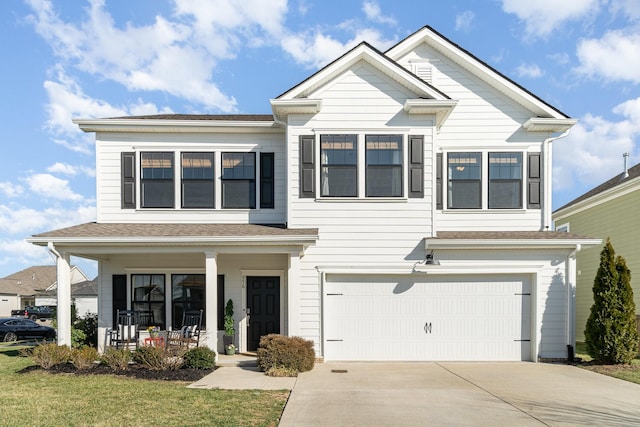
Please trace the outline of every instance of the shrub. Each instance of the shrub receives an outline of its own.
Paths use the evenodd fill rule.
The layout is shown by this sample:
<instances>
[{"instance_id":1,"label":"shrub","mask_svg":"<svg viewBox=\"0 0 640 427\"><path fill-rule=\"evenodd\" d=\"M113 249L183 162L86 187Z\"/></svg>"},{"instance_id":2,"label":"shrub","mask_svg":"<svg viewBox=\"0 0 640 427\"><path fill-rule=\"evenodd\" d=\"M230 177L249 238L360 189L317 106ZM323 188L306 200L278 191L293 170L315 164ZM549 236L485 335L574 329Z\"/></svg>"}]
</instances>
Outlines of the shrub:
<instances>
[{"instance_id":1,"label":"shrub","mask_svg":"<svg viewBox=\"0 0 640 427\"><path fill-rule=\"evenodd\" d=\"M77 369L81 371L85 371L90 369L96 366L94 362L100 358L97 351L94 347L82 346L84 347L76 348L72 349L70 356L71 361Z\"/></svg>"},{"instance_id":2,"label":"shrub","mask_svg":"<svg viewBox=\"0 0 640 427\"><path fill-rule=\"evenodd\" d=\"M207 347L198 347L188 350L184 355L184 365L186 368L197 369L211 369L215 368L216 362L216 352L215 352Z\"/></svg>"},{"instance_id":3,"label":"shrub","mask_svg":"<svg viewBox=\"0 0 640 427\"><path fill-rule=\"evenodd\" d=\"M81 344L94 347L98 346L97 345L97 333L98 329L97 324L97 314L90 313L83 318L79 318L75 323L74 328L78 329L84 333L84 338Z\"/></svg>"},{"instance_id":4,"label":"shrub","mask_svg":"<svg viewBox=\"0 0 640 427\"><path fill-rule=\"evenodd\" d=\"M315 353L313 347L313 342L299 337L288 337L276 334L272 334L261 337L257 354L257 359L258 365L263 372L286 372L287 369L292 373L304 372L313 369L315 358Z\"/></svg>"},{"instance_id":5,"label":"shrub","mask_svg":"<svg viewBox=\"0 0 640 427\"><path fill-rule=\"evenodd\" d=\"M265 373L267 376L274 377L295 377L298 375L298 371L294 369L280 366L281 367L272 367L268 369Z\"/></svg>"},{"instance_id":6,"label":"shrub","mask_svg":"<svg viewBox=\"0 0 640 427\"><path fill-rule=\"evenodd\" d=\"M71 337L72 347L75 348L79 348L85 345L86 335L82 330L75 328L77 327L72 327L71 330Z\"/></svg>"},{"instance_id":7,"label":"shrub","mask_svg":"<svg viewBox=\"0 0 640 427\"><path fill-rule=\"evenodd\" d=\"M183 366L184 362L183 356L184 352L179 350L175 351L168 351L161 347L147 346L137 348L133 355L133 360L140 365L151 370L175 370L179 369Z\"/></svg>"},{"instance_id":8,"label":"shrub","mask_svg":"<svg viewBox=\"0 0 640 427\"><path fill-rule=\"evenodd\" d=\"M70 348L66 346L60 346L54 343L47 344L42 344L33 349L32 355L34 362L42 368L47 370L56 365L67 363L70 358Z\"/></svg>"},{"instance_id":9,"label":"shrub","mask_svg":"<svg viewBox=\"0 0 640 427\"><path fill-rule=\"evenodd\" d=\"M132 357L131 352L126 349L120 349L108 348L105 352L100 359L101 362L110 368L116 370L120 370L120 371L128 369L128 366L131 361Z\"/></svg>"},{"instance_id":10,"label":"shrub","mask_svg":"<svg viewBox=\"0 0 640 427\"><path fill-rule=\"evenodd\" d=\"M609 238L600 254L600 264L594 281L593 290L594 302L585 328L585 340L588 354L595 359L607 363L629 363L637 355L638 347L638 333L636 328L635 311L635 304L633 298L633 291L630 284L630 272L623 257L615 257L615 252Z\"/></svg>"}]
</instances>

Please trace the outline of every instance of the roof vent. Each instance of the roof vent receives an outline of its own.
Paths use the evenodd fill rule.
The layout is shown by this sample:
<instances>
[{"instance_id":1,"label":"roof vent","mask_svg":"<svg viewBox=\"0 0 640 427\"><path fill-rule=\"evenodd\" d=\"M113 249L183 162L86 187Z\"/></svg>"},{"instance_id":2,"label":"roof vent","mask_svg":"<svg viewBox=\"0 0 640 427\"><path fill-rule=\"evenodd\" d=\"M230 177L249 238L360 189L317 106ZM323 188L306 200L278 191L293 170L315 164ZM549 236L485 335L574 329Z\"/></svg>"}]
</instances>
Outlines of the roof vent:
<instances>
[{"instance_id":1,"label":"roof vent","mask_svg":"<svg viewBox=\"0 0 640 427\"><path fill-rule=\"evenodd\" d=\"M631 154L627 152L623 154L624 162L624 167L623 178L621 179L625 179L629 177L628 166L628 160L630 155Z\"/></svg>"}]
</instances>

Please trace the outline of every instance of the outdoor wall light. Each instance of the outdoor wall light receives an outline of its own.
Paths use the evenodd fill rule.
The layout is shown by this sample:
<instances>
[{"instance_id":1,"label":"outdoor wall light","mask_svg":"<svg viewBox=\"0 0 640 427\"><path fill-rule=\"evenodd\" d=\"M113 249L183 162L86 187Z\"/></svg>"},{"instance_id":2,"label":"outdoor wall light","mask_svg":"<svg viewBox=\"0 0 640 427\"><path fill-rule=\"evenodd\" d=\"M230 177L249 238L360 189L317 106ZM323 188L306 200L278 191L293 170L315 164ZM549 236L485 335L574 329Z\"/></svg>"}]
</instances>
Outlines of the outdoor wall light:
<instances>
[{"instance_id":1,"label":"outdoor wall light","mask_svg":"<svg viewBox=\"0 0 640 427\"><path fill-rule=\"evenodd\" d=\"M430 253L426 254L425 265L440 265L440 262L434 258L434 254L432 250Z\"/></svg>"}]
</instances>

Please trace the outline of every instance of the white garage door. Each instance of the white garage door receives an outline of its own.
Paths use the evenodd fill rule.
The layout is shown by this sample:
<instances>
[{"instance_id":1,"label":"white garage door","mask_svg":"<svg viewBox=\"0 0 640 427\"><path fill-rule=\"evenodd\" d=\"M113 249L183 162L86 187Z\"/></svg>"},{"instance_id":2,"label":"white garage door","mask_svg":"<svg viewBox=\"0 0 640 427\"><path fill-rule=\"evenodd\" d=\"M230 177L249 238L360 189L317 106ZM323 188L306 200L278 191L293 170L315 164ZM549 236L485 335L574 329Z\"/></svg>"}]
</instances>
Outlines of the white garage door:
<instances>
[{"instance_id":1,"label":"white garage door","mask_svg":"<svg viewBox=\"0 0 640 427\"><path fill-rule=\"evenodd\" d=\"M326 360L382 361L387 360L410 361L428 361L433 360L462 361L531 360L531 344L530 340L531 286L527 276L432 276L417 278L409 276L385 276L373 277L328 275L324 288L324 356Z\"/></svg>"}]
</instances>

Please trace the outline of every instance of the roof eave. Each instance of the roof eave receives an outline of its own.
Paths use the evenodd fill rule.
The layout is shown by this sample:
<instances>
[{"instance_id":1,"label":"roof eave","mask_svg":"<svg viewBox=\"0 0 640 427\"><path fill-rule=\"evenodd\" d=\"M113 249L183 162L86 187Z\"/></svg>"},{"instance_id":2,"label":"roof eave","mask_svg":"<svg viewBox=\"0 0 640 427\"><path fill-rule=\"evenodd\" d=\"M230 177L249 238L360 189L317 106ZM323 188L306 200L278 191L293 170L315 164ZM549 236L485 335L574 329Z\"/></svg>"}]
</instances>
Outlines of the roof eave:
<instances>
[{"instance_id":1,"label":"roof eave","mask_svg":"<svg viewBox=\"0 0 640 427\"><path fill-rule=\"evenodd\" d=\"M601 244L602 239L439 239L425 239L425 249L522 249L526 248L533 249L557 248L574 249L577 247L592 246Z\"/></svg>"},{"instance_id":2,"label":"roof eave","mask_svg":"<svg viewBox=\"0 0 640 427\"><path fill-rule=\"evenodd\" d=\"M178 237L164 236L118 237L39 237L33 236L26 239L27 242L40 246L47 246L51 241L56 245L91 246L142 245L161 245L165 246L176 245L238 245L236 244L271 245L308 244L315 243L318 239L318 235L273 236L272 235L264 236L182 236Z\"/></svg>"},{"instance_id":3,"label":"roof eave","mask_svg":"<svg viewBox=\"0 0 640 427\"><path fill-rule=\"evenodd\" d=\"M144 133L164 132L185 133L203 133L258 132L262 133L270 131L280 133L284 131L273 120L269 121L201 120L126 119L73 119L72 122L85 132L121 132Z\"/></svg>"},{"instance_id":4,"label":"roof eave","mask_svg":"<svg viewBox=\"0 0 640 427\"><path fill-rule=\"evenodd\" d=\"M561 118L560 119L554 118L548 118L534 117L527 120L523 125L524 129L530 132L564 132L572 128L578 121L577 119Z\"/></svg>"},{"instance_id":5,"label":"roof eave","mask_svg":"<svg viewBox=\"0 0 640 427\"><path fill-rule=\"evenodd\" d=\"M425 99L419 98L421 99L407 99L404 105L404 110L410 115L417 115L426 114L435 115L436 119L436 128L439 129L444 123L454 109L458 102L457 100L445 100Z\"/></svg>"}]
</instances>

